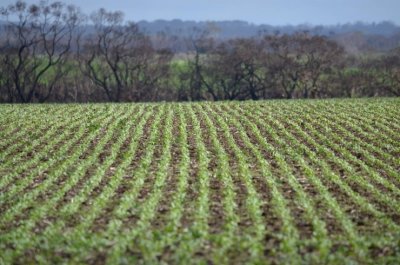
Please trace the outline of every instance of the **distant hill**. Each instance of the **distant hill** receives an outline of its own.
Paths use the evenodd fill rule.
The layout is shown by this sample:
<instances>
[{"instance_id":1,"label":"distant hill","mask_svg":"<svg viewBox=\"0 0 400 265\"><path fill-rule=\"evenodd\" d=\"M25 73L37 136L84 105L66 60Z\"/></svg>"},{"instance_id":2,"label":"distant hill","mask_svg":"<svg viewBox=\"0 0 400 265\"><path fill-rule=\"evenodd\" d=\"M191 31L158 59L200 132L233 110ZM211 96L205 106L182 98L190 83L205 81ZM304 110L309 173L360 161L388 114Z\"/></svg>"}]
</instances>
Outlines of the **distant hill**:
<instances>
[{"instance_id":1,"label":"distant hill","mask_svg":"<svg viewBox=\"0 0 400 265\"><path fill-rule=\"evenodd\" d=\"M156 35L162 32L168 35L173 35L179 37L188 37L193 33L193 29L203 30L211 28L215 37L220 39L235 38L242 38L258 36L260 33L273 34L277 33L284 34L292 34L299 31L307 31L312 34L329 36L341 34L345 34L357 32L366 35L379 35L389 37L396 34L400 34L400 26L389 21L385 21L377 23L367 23L361 22L332 25L311 25L309 24L276 26L263 24L259 25L240 20L220 21L184 21L179 19L169 20L160 20L151 21L140 21L136 22L139 26L141 30L150 35ZM4 25L5 21L0 20L0 25ZM86 26L90 28L92 26Z\"/></svg>"},{"instance_id":2,"label":"distant hill","mask_svg":"<svg viewBox=\"0 0 400 265\"><path fill-rule=\"evenodd\" d=\"M163 36L172 37L177 37L177 40L170 42L169 47L177 52L186 50L183 39L188 38L196 34L194 28L199 32L209 29L212 37L221 41L236 38L246 38L259 36L261 34L291 34L301 31L306 31L313 35L322 35L336 41L344 47L346 51L352 54L356 54L364 52L383 52L388 51L400 46L400 27L391 22L386 21L378 23L367 23L359 22L327 26L317 25L288 25L284 26L258 25L239 20L227 21L203 21L201 22L176 20L158 20L150 22L146 21L141 21L137 22L141 30L152 37L155 45L159 45L159 38L156 36L163 32Z\"/></svg>"},{"instance_id":3,"label":"distant hill","mask_svg":"<svg viewBox=\"0 0 400 265\"><path fill-rule=\"evenodd\" d=\"M354 32L359 32L366 35L381 35L387 37L395 34L400 33L400 27L391 22L386 21L378 23L366 23L360 22L326 26L302 24L304 25L283 25L285 26L259 25L238 20L226 21L204 21L200 22L192 21L184 21L177 19L173 20L156 20L151 22L147 21L141 21L137 22L140 28L148 34L153 35L163 32L169 35L174 35L180 37L190 36L195 28L202 30L210 27L214 30L213 33L217 38L222 39L242 37L251 37L256 36L261 32L272 34L274 33L289 34L299 31L307 31L313 34L324 35L329 36Z\"/></svg>"},{"instance_id":4,"label":"distant hill","mask_svg":"<svg viewBox=\"0 0 400 265\"><path fill-rule=\"evenodd\" d=\"M156 47L166 47L176 52L186 52L188 48L184 39L189 38L207 29L213 38L220 41L236 38L247 38L260 36L260 34L291 34L301 31L306 31L313 35L319 35L326 36L344 46L347 52L354 54L362 52L383 52L388 51L400 46L400 26L388 21L376 23L365 23L361 22L332 25L308 25L310 24L277 26L267 25L259 25L238 20L224 21L186 21L176 19L170 20L140 21L136 22L141 30L146 34L150 36ZM86 25L84 30L88 33L93 31L92 25ZM169 39L166 43L161 41L158 35L161 34ZM0 20L0 35L2 30L2 26L5 22Z\"/></svg>"}]
</instances>

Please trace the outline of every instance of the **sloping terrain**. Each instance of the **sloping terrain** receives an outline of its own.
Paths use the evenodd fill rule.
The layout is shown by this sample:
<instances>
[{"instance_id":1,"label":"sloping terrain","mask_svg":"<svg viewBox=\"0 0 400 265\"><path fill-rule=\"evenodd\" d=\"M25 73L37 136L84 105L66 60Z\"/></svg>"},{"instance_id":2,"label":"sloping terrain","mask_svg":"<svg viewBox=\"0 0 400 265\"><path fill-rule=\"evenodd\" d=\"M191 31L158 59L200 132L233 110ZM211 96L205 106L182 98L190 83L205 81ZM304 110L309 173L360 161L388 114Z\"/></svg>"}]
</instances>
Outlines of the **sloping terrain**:
<instances>
[{"instance_id":1,"label":"sloping terrain","mask_svg":"<svg viewBox=\"0 0 400 265\"><path fill-rule=\"evenodd\" d=\"M106 264L166 263L189 264L205 263L218 264L301 264L342 264L349 262L364 264L395 264L400 258L400 99L395 99L355 100L264 101L258 102L206 103L46 105L0 105L0 264Z\"/></svg>"}]
</instances>

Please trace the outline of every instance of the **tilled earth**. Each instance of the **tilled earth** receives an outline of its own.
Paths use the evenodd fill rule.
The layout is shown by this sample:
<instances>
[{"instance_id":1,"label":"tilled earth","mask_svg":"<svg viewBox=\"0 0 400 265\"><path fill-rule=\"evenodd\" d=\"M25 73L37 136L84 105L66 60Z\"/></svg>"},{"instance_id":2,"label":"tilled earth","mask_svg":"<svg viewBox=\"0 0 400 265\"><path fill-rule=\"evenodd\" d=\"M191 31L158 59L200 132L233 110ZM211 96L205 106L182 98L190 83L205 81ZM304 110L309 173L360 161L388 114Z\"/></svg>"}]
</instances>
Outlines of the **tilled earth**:
<instances>
[{"instance_id":1,"label":"tilled earth","mask_svg":"<svg viewBox=\"0 0 400 265\"><path fill-rule=\"evenodd\" d=\"M329 100L202 103L45 105L0 105L0 227L0 264L162 264L302 264L396 264L400 258L400 99L363 99L359 100Z\"/></svg>"}]
</instances>

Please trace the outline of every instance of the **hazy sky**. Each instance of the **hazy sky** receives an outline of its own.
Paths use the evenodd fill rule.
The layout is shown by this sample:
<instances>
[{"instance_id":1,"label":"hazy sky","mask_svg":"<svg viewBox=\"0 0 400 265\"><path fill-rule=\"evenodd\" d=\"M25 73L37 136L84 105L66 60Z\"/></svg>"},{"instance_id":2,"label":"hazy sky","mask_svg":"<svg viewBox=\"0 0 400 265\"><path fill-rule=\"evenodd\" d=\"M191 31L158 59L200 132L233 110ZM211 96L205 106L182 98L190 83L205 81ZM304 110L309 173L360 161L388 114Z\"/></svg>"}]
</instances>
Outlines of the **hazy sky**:
<instances>
[{"instance_id":1,"label":"hazy sky","mask_svg":"<svg viewBox=\"0 0 400 265\"><path fill-rule=\"evenodd\" d=\"M200 0L82 0L64 0L64 2L71 3L80 6L84 12L90 12L99 8L103 7L109 10L123 10L127 19L136 21L141 20L170 19L178 18L185 20L227 20L238 19L260 24L261 23L276 25L297 24L305 23L318 24L334 24L360 21L369 22L376 22L388 20L400 25L400 0ZM14 2L14 0L0 0L0 6L4 6ZM29 3L38 2L33 0L25 0Z\"/></svg>"}]
</instances>

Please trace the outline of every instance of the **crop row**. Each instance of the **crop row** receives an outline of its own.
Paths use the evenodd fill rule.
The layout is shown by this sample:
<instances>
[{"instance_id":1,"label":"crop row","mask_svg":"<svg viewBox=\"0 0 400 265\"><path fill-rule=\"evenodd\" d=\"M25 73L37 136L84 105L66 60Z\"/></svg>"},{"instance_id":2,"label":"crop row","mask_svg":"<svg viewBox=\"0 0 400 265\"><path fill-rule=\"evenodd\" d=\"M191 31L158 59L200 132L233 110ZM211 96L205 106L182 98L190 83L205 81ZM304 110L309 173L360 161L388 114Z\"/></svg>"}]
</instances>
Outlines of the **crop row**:
<instances>
[{"instance_id":1,"label":"crop row","mask_svg":"<svg viewBox=\"0 0 400 265\"><path fill-rule=\"evenodd\" d=\"M0 106L3 114L0 118L0 254L0 263L72 263L185 263L252 264L285 263L391 263L400 257L400 140L399 99L377 99L373 100L343 100L198 103L63 105L48 105Z\"/></svg>"}]
</instances>

